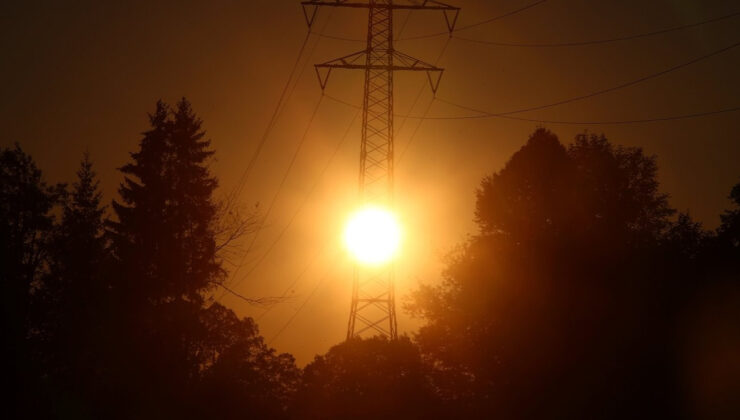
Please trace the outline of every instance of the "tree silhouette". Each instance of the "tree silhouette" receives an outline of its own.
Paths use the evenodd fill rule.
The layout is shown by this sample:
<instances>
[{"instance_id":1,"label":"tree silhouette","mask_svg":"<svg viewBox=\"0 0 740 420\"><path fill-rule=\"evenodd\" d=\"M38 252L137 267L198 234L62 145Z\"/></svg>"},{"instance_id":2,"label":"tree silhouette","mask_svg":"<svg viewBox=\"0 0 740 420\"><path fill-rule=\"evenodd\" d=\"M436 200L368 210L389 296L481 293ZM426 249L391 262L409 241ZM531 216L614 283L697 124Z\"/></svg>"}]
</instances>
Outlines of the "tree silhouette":
<instances>
[{"instance_id":1,"label":"tree silhouette","mask_svg":"<svg viewBox=\"0 0 740 420\"><path fill-rule=\"evenodd\" d=\"M539 128L502 170L483 180L477 196L476 219L482 231L451 256L441 286L419 288L408 308L428 322L416 336L424 354L432 360L444 397L463 402L470 415L485 413L509 417L620 417L640 406L644 413L666 413L675 408L669 349L673 293L663 293L671 276L662 274L664 259L655 258L671 221L667 196L658 191L656 159L644 155L640 149L614 146L603 136L579 135L571 146L565 148L553 133Z\"/></svg>"},{"instance_id":2,"label":"tree silhouette","mask_svg":"<svg viewBox=\"0 0 740 420\"><path fill-rule=\"evenodd\" d=\"M104 343L109 342L112 333L106 328L106 322L113 315L109 313L109 273L105 272L110 264L104 231L105 219L105 208L102 204L102 193L89 154L85 153L71 191L65 192L62 202L61 222L54 228L49 245L49 267L38 293L36 302L39 319L38 327L44 339L43 348L46 356L42 361L48 376L57 390L54 396L54 405L64 412L90 415L87 401L95 400L95 396L105 379L105 361L99 357L105 353Z\"/></svg>"},{"instance_id":3,"label":"tree silhouette","mask_svg":"<svg viewBox=\"0 0 740 420\"><path fill-rule=\"evenodd\" d=\"M223 418L242 418L246 415L256 418L286 418L289 404L295 393L300 381L300 370L296 367L294 358L288 354L278 354L267 346L259 334L257 326L251 318L238 319L232 311L216 303L203 312L200 320L203 331L202 339L197 342L195 353L199 355L201 370L200 396L197 411L204 418L215 416Z\"/></svg>"},{"instance_id":4,"label":"tree silhouette","mask_svg":"<svg viewBox=\"0 0 740 420\"><path fill-rule=\"evenodd\" d=\"M37 340L37 332L32 322L32 300L37 289L47 261L48 253L47 241L53 228L54 219L50 213L60 197L61 185L49 186L43 181L41 172L30 157L16 144L14 148L0 149L0 295L3 299L0 323L3 335L2 372L5 389L9 391L7 412L14 416L32 414L34 409L43 410L40 406L45 405L41 398L38 365L34 363L35 347L31 344Z\"/></svg>"},{"instance_id":5,"label":"tree silhouette","mask_svg":"<svg viewBox=\"0 0 740 420\"><path fill-rule=\"evenodd\" d=\"M216 260L213 228L215 212L212 196L217 184L206 165L213 152L208 150L210 142L203 139L200 120L194 115L187 100L183 99L172 112L164 102L158 102L154 113L150 115L150 129L144 133L138 152L130 154L133 161L120 169L127 176L119 191L123 203L113 201L113 209L118 220L110 224L118 275L113 286L118 300L117 308L122 315L118 329L127 344L114 355L114 363L123 367L116 377L122 378L119 393L130 396L132 415L142 415L147 412L165 413L187 398L196 386L200 367L190 349L200 336L199 320L203 299L202 294L224 273ZM187 412L186 405L180 404L179 412Z\"/></svg>"},{"instance_id":6,"label":"tree silhouette","mask_svg":"<svg viewBox=\"0 0 740 420\"><path fill-rule=\"evenodd\" d=\"M193 301L200 301L202 292L223 274L216 260L213 228L216 208L211 197L218 184L210 174L206 163L213 153L208 149L210 142L203 139L200 120L193 114L189 103L183 99L172 114L164 103L159 102L155 111L150 117L151 129L144 134L139 152L132 154L133 162L122 167L120 171L128 176L119 191L124 205L114 201L113 208L119 220L113 224L115 252L121 261L136 262L126 268L135 270L129 277L141 283L133 287L140 287L141 294L155 301L162 301L171 298L186 298Z\"/></svg>"},{"instance_id":7,"label":"tree silhouette","mask_svg":"<svg viewBox=\"0 0 740 420\"><path fill-rule=\"evenodd\" d=\"M475 217L483 235L497 234L510 236L519 241L527 241L547 236L557 238L564 228L571 224L572 210L569 206L573 200L572 194L574 169L566 149L554 134L544 129L539 129L530 138L528 142L521 150L514 154L503 170L484 179L477 193Z\"/></svg>"},{"instance_id":8,"label":"tree silhouette","mask_svg":"<svg viewBox=\"0 0 740 420\"><path fill-rule=\"evenodd\" d=\"M417 347L407 338L391 341L376 337L368 340L354 339L332 347L326 355L318 357L305 368L302 385L294 408L294 417L311 419L324 418L355 418L366 419L389 418L405 418L416 419L436 417L441 414L426 373L426 369Z\"/></svg>"},{"instance_id":9,"label":"tree silhouette","mask_svg":"<svg viewBox=\"0 0 740 420\"><path fill-rule=\"evenodd\" d=\"M720 238L728 248L740 249L740 182L734 186L729 197L732 201L736 208L734 209L725 211L721 216L721 225L718 233Z\"/></svg>"},{"instance_id":10,"label":"tree silhouette","mask_svg":"<svg viewBox=\"0 0 740 420\"><path fill-rule=\"evenodd\" d=\"M112 203L118 220L109 224L116 269L113 286L114 306L121 315L115 331L123 337L121 344L112 352L110 364L119 367L113 376L119 379L114 394L127 396L129 416L190 416L197 412L206 413L207 401L217 399L222 402L220 412L224 415L237 415L230 409L274 416L285 415L286 399L297 371L292 357L276 354L265 346L252 320L238 320L232 312L218 305L207 307L204 297L225 275L217 251L224 245L216 240L225 231L213 195L218 183L207 167L213 152L189 103L183 98L173 110L160 101L150 119L151 128L144 133L138 152L131 154L132 162L120 168L126 177L119 190L122 201ZM229 398L218 396L214 390L224 391ZM225 242L233 240L235 234L227 234ZM244 224L238 224L236 236L243 228Z\"/></svg>"},{"instance_id":11,"label":"tree silhouette","mask_svg":"<svg viewBox=\"0 0 740 420\"><path fill-rule=\"evenodd\" d=\"M740 365L736 356L740 351L740 327L736 320L740 318L740 233L740 183L732 189L730 196L734 206L721 215L721 224L715 232L703 234L701 247L689 246L689 250L699 249L689 254L691 264L681 263L680 274L675 277L687 284L688 293L681 308L678 339L680 371L685 383L685 411L695 418L732 419L740 417L740 406L736 397L740 389ZM683 242L689 244L696 243L691 234Z\"/></svg>"}]
</instances>

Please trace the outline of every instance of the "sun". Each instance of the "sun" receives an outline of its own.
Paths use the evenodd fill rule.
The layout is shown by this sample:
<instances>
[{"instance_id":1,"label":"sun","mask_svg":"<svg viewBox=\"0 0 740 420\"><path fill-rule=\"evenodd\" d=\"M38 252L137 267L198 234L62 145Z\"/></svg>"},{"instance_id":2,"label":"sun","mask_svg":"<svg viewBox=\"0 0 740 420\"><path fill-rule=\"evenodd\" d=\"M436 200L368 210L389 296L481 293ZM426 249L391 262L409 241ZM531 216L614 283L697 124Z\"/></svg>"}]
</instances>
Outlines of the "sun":
<instances>
[{"instance_id":1,"label":"sun","mask_svg":"<svg viewBox=\"0 0 740 420\"><path fill-rule=\"evenodd\" d=\"M398 253L401 241L401 229L397 219L391 211L380 207L369 206L361 209L351 216L344 231L344 242L353 257L361 263L369 265L379 265L391 261Z\"/></svg>"}]
</instances>

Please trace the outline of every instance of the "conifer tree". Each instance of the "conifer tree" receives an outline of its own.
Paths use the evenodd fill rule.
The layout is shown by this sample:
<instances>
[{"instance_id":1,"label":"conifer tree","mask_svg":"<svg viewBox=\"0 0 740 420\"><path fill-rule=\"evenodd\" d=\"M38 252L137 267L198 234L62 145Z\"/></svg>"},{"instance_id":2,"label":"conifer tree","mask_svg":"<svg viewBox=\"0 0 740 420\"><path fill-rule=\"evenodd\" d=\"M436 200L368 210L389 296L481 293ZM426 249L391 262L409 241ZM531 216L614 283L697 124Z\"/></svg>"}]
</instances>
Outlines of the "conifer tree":
<instances>
[{"instance_id":1,"label":"conifer tree","mask_svg":"<svg viewBox=\"0 0 740 420\"><path fill-rule=\"evenodd\" d=\"M54 219L51 212L58 201L61 189L59 185L51 186L47 185L32 158L17 143L14 148L0 148L0 294L2 301L0 308L0 325L2 329L3 341L0 365L3 373L2 383L6 384L8 405L3 410L6 415L27 417L42 410L37 390L40 374L38 367L34 360L36 335L32 305L34 293L46 268L48 256L48 238L53 228Z\"/></svg>"},{"instance_id":2,"label":"conifer tree","mask_svg":"<svg viewBox=\"0 0 740 420\"><path fill-rule=\"evenodd\" d=\"M106 330L104 320L108 319L107 309L109 283L105 273L108 261L104 225L105 207L101 204L102 198L98 180L88 153L85 153L77 174L77 179L72 185L72 191L66 194L62 203L62 215L60 224L56 227L50 247L50 268L39 293L43 310L42 322L45 338L47 371L53 376L61 398L86 398L89 391L100 378L95 377L103 364L99 357L102 352L101 343L105 342Z\"/></svg>"},{"instance_id":3,"label":"conifer tree","mask_svg":"<svg viewBox=\"0 0 740 420\"><path fill-rule=\"evenodd\" d=\"M120 391L134 396L136 400L131 416L135 417L160 410L170 411L192 393L199 379L200 367L194 347L204 334L200 319L203 308L203 293L221 278L223 272L217 260L215 235L216 211L212 196L218 184L208 169L208 161L213 154L201 128L201 122L194 114L188 101L183 98L173 110L160 100L150 118L150 129L143 134L139 151L131 154L132 161L120 169L126 176L119 190L121 202L113 201L113 208L117 221L110 224L115 264L117 268L113 290L116 310L121 316L118 330L125 339L113 355L113 365L121 365L118 375Z\"/></svg>"},{"instance_id":4,"label":"conifer tree","mask_svg":"<svg viewBox=\"0 0 740 420\"><path fill-rule=\"evenodd\" d=\"M736 249L740 248L740 182L738 184L734 186L729 197L735 207L734 209L725 211L721 216L722 223L719 229L719 238L728 249Z\"/></svg>"},{"instance_id":5,"label":"conifer tree","mask_svg":"<svg viewBox=\"0 0 740 420\"><path fill-rule=\"evenodd\" d=\"M71 300L78 300L102 287L103 283L98 277L106 252L106 241L104 237L105 208L102 204L102 193L99 189L99 182L88 153L85 153L77 173L77 179L72 185L72 191L64 198L61 222L55 236L55 257L52 262L53 273L61 283L59 293L71 293L76 296Z\"/></svg>"},{"instance_id":6,"label":"conifer tree","mask_svg":"<svg viewBox=\"0 0 740 420\"><path fill-rule=\"evenodd\" d=\"M120 169L127 176L119 190L122 202L113 202L113 208L118 219L112 226L116 256L127 270L133 270L126 286L155 302L162 302L173 299L201 300L201 293L223 274L216 260L214 231L216 208L211 197L218 184L206 164L214 152L209 150L210 141L202 139L205 134L201 129L201 121L194 115L188 101L183 98L173 112L161 100L150 118L151 129L144 133L139 151L131 155L133 161Z\"/></svg>"}]
</instances>

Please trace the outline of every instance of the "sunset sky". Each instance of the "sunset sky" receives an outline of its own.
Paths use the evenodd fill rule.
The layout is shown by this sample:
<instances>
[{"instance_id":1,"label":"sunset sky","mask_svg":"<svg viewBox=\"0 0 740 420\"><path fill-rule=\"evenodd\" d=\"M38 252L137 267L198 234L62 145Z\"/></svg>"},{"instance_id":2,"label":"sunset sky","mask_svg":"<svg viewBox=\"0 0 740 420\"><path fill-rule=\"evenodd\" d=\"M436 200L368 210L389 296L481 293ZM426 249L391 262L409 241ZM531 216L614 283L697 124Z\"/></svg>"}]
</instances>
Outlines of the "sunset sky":
<instances>
[{"instance_id":1,"label":"sunset sky","mask_svg":"<svg viewBox=\"0 0 740 420\"><path fill-rule=\"evenodd\" d=\"M0 11L0 124L3 128L1 147L18 142L34 157L49 182L71 182L84 150L91 152L108 202L113 199L122 176L116 169L126 163L148 124L146 116L159 98L171 103L184 96L192 102L217 153L211 168L220 181L222 197L233 190L260 141L307 32L299 0L128 1L122 2L70 0L64 1L13 2ZM280 295L292 283L291 299L267 312L226 294L222 301L242 315L255 316L266 339L279 350L293 353L301 366L345 337L353 266L342 244L342 229L357 196L360 126L357 110L330 98L359 105L362 101L362 72L334 71L312 126L305 130L322 94L311 65L364 49L364 43L313 36L309 40L285 105L239 198L246 208L259 203L263 214L272 201L302 136L308 135L255 245L231 286L241 294L253 297ZM622 37L670 28L740 12L737 0L550 0L515 15L457 33L451 40L445 35L397 42L396 49L431 63L436 61L447 70L428 117L468 116L472 113L446 104L441 99L496 113L547 104L620 85L667 69L740 42L740 15L702 26L634 40L586 46L556 47L520 47L487 45L458 38L507 43L564 43ZM424 121L410 142L420 120L396 118L396 205L405 236L397 266L398 303L419 284L439 281L446 254L476 229L472 219L475 190L482 177L499 169L538 126L546 125L566 143L583 130L605 134L615 144L643 147L648 154L657 154L663 190L671 195L671 204L712 228L719 224L719 213L730 205L726 197L740 175L740 111L695 119L619 125L544 124L498 118ZM565 105L516 115L533 120L600 121L651 119L740 107L740 46L641 84ZM360 9L322 10L313 29L335 37L362 39L366 32L367 12ZM423 74L397 74L395 112L422 116L433 98ZM470 25L525 6L534 0L448 0L462 9L458 25ZM400 38L443 32L446 27L440 12L413 12ZM411 334L418 324L399 309L399 330ZM407 11L396 14L396 30L401 30ZM329 159L347 131L347 137L330 163ZM424 89L416 106L410 109L420 89Z\"/></svg>"}]
</instances>

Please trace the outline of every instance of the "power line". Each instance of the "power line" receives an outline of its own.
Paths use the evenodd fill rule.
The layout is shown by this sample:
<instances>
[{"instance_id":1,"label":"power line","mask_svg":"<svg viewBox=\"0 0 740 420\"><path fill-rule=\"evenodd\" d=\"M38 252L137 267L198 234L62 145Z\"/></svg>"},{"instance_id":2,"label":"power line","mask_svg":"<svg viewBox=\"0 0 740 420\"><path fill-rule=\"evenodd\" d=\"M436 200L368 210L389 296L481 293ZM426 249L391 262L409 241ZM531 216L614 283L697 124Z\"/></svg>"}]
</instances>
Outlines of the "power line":
<instances>
[{"instance_id":1,"label":"power line","mask_svg":"<svg viewBox=\"0 0 740 420\"><path fill-rule=\"evenodd\" d=\"M328 269L316 284L310 293L294 313L288 320L268 342L267 344L270 345L288 328L316 293L320 287L324 282L328 276L333 266Z\"/></svg>"},{"instance_id":2,"label":"power line","mask_svg":"<svg viewBox=\"0 0 740 420\"><path fill-rule=\"evenodd\" d=\"M340 141L335 148L330 158L319 176L309 192L306 196L302 204L293 216L288 224L285 228L282 233L285 233L292 223L292 222L308 201L308 200L331 165L334 159L345 142L354 123L354 122L360 114L359 109L353 117L344 134ZM285 297L290 289L292 289L313 263L318 256L310 263L309 263L301 273L284 291L281 296ZM272 245L276 244L280 239L279 237ZM263 313L260 317L261 318L267 313ZM265 312L269 312L270 308Z\"/></svg>"},{"instance_id":3,"label":"power line","mask_svg":"<svg viewBox=\"0 0 740 420\"><path fill-rule=\"evenodd\" d=\"M433 117L407 116L411 119L424 120L455 120L476 119L499 118L521 121L570 125L613 125L643 123L686 119L702 117L738 111L740 107L733 107L710 111L662 117L644 119L624 120L598 121L572 121L550 120L516 117L512 116L507 113L494 113L459 104L446 100L437 97L436 100L459 108L478 113L478 115ZM359 108L358 106L326 94L325 96L332 100L350 107ZM399 118L403 115L395 115Z\"/></svg>"},{"instance_id":4,"label":"power line","mask_svg":"<svg viewBox=\"0 0 740 420\"><path fill-rule=\"evenodd\" d=\"M288 96L288 98L291 98L296 88L303 76L306 70L309 66L309 63L313 57L317 48L320 43L321 37L319 36L316 41L311 48L310 52L308 54L308 58L302 67L300 72L294 83ZM323 34L328 26L334 13L334 10L330 10L324 23L318 34Z\"/></svg>"},{"instance_id":5,"label":"power line","mask_svg":"<svg viewBox=\"0 0 740 420\"><path fill-rule=\"evenodd\" d=\"M251 173L271 132L274 127L284 100L294 76L299 66L302 57L311 35L311 32L309 31L303 41L297 58L292 68L288 78L282 90L278 101L260 141L248 164L238 182L232 194L231 199L236 199L241 193L245 184Z\"/></svg>"},{"instance_id":6,"label":"power line","mask_svg":"<svg viewBox=\"0 0 740 420\"><path fill-rule=\"evenodd\" d=\"M493 22L504 18L512 16L522 12L540 5L548 1L549 0L539 0L525 6L503 14L471 24L457 27L452 33L456 33ZM449 30L444 32L440 32L421 35L403 38L400 38L399 41L415 40L429 38L444 35L450 35Z\"/></svg>"},{"instance_id":7,"label":"power line","mask_svg":"<svg viewBox=\"0 0 740 420\"><path fill-rule=\"evenodd\" d=\"M643 119L621 120L589 121L575 121L553 120L537 119L518 117L502 114L489 113L485 111L462 105L442 99L438 99L438 101L467 110L484 114L479 116L457 117L453 119L491 118L491 117L522 121L552 124L573 125L620 125L633 124L690 119L740 111L740 106L716 110L670 116L649 118ZM437 118L427 118L431 120Z\"/></svg>"},{"instance_id":8,"label":"power line","mask_svg":"<svg viewBox=\"0 0 740 420\"><path fill-rule=\"evenodd\" d=\"M401 37L407 26L410 20L411 15L412 17L413 10L409 10L407 13L405 18L396 36L396 41Z\"/></svg>"},{"instance_id":9,"label":"power line","mask_svg":"<svg viewBox=\"0 0 740 420\"><path fill-rule=\"evenodd\" d=\"M295 212L286 226L257 264L258 266L282 238L285 233L290 227L309 199L331 165L336 156L348 137L350 130L360 113L359 109L353 117L344 134L335 148L330 158L301 205ZM307 272L311 266L315 263L321 253L318 253L305 267L297 277L288 285L280 296L281 298L285 298L288 293ZM275 306L270 306L257 318L257 322L269 313ZM254 270L253 268L250 272Z\"/></svg>"},{"instance_id":10,"label":"power line","mask_svg":"<svg viewBox=\"0 0 740 420\"><path fill-rule=\"evenodd\" d=\"M432 99L427 106L422 116L411 135L408 142L405 145L398 159L399 163L402 160L406 153L419 131L421 126L426 119L426 117L436 99L436 96L432 98Z\"/></svg>"},{"instance_id":11,"label":"power line","mask_svg":"<svg viewBox=\"0 0 740 420\"><path fill-rule=\"evenodd\" d=\"M740 41L731 45L679 64L658 72L650 74L622 84L583 95L573 97L547 104L497 113L475 110L480 115L454 116L441 116L435 117L406 115L401 117L412 119L427 120L450 120L475 119L507 116L513 114L521 113L545 109L590 98L625 88L662 76L731 50L740 46ZM327 95L326 96L333 100L355 108L359 108L358 106L334 97ZM459 106L464 109L474 110L474 108ZM452 101L443 101L452 104Z\"/></svg>"},{"instance_id":12,"label":"power line","mask_svg":"<svg viewBox=\"0 0 740 420\"><path fill-rule=\"evenodd\" d=\"M253 267L243 276L242 281L251 275L267 257L281 240L305 207L305 206L325 175L342 146L348 137L349 132L354 122L359 114L359 110L355 114L343 136L336 146L326 165L325 165L301 204L291 217L288 222L268 248L266 252L262 255ZM290 289L298 281L296 280L287 288ZM287 291L281 296L285 297Z\"/></svg>"},{"instance_id":13,"label":"power line","mask_svg":"<svg viewBox=\"0 0 740 420\"><path fill-rule=\"evenodd\" d=\"M299 52L283 88L275 108L269 120L262 137L256 149L242 174L227 200L227 206L231 206L235 202L242 191L258 159L265 144L269 138L270 134L276 123L292 81L295 75L308 42L312 33L309 31L306 35L300 48ZM235 273L239 271L246 260L247 254L245 253L236 268ZM222 284L218 284L225 290L217 300L222 299L228 291ZM289 96L292 96L292 89Z\"/></svg>"},{"instance_id":14,"label":"power line","mask_svg":"<svg viewBox=\"0 0 740 420\"><path fill-rule=\"evenodd\" d=\"M334 11L332 10L327 17L322 28L318 34L319 36L317 40L313 45L306 61L302 67L300 72L296 78L289 92L285 101L287 91L298 67L312 32L308 32L290 74L281 94L278 104L268 124L268 126L258 147L249 164L238 184L238 191L234 196L238 196L243 188L249 175L257 160L265 143L268 138L271 131L274 127L284 107L284 103L291 98L295 90L307 67L308 63L313 55L320 41L320 35L324 32L330 21Z\"/></svg>"},{"instance_id":15,"label":"power line","mask_svg":"<svg viewBox=\"0 0 740 420\"><path fill-rule=\"evenodd\" d=\"M268 139L271 132L275 126L284 108L284 104L292 97L298 84L304 73L308 63L320 41L320 36L326 28L333 14L333 9L329 14L320 32L317 41L313 45L309 54L309 58L302 67L291 88L290 85L294 77L310 37L313 33L309 31L306 36L300 49L298 55L281 94L275 109L268 123L267 127L259 144L248 165L237 184L230 198L234 201L240 195L253 168L260 155L264 145ZM243 264L244 260L243 258L240 264Z\"/></svg>"},{"instance_id":16,"label":"power line","mask_svg":"<svg viewBox=\"0 0 740 420\"><path fill-rule=\"evenodd\" d=\"M409 114L412 112L422 95L426 87L426 81L423 81L411 106L409 109ZM445 43L440 53L434 63L434 66L437 66L445 53L450 43L451 39L452 38L448 38ZM403 119L398 130L398 133L402 132L409 118L405 117L402 117ZM418 129L418 125L417 127L412 135L409 140L409 144L412 141L415 134ZM401 154L402 155L408 147L408 142ZM425 115L428 111L428 106Z\"/></svg>"},{"instance_id":17,"label":"power line","mask_svg":"<svg viewBox=\"0 0 740 420\"><path fill-rule=\"evenodd\" d=\"M262 219L257 228L257 230L245 253L245 257L250 253L264 227L265 222L269 217L275 205L289 175L306 140L323 100L323 96L321 96L312 113L305 131L299 143L283 176L276 192L265 215ZM244 276L241 280L237 280L232 287L235 287L248 277ZM234 274L235 277L238 270ZM254 270L250 270L250 273Z\"/></svg>"},{"instance_id":18,"label":"power line","mask_svg":"<svg viewBox=\"0 0 740 420\"><path fill-rule=\"evenodd\" d=\"M313 45L309 54L309 58L304 64L300 72L294 82L287 97L288 99L291 98L295 90L307 67L308 63L313 55L321 39L317 37L317 41ZM257 234L240 260L239 265L238 263L231 277L235 277L242 268L245 263L249 253L253 246L260 229L263 227L260 223ZM330 21L334 11L332 10L327 17L319 33L320 34L324 32ZM271 122L273 126L276 122L279 115L282 109L276 109L277 114L276 114ZM300 58L302 54L306 44L304 41L304 45L299 56L299 58L296 63L296 65L300 62ZM291 71L291 76L288 81L289 84L292 78L295 73L295 66L292 72ZM222 294L219 298L219 301L226 294L222 292ZM281 97L281 101L285 93L285 88ZM235 199L237 194L232 195L232 199ZM269 209L268 212L269 215Z\"/></svg>"},{"instance_id":19,"label":"power line","mask_svg":"<svg viewBox=\"0 0 740 420\"><path fill-rule=\"evenodd\" d=\"M542 105L519 109L502 113L496 113L496 115L507 115L540 110L579 101L608 93L636 85L649 80L660 77L710 58L731 50L740 46L740 41L733 44L671 67L661 71L644 76L634 80L611 87L586 94Z\"/></svg>"},{"instance_id":20,"label":"power line","mask_svg":"<svg viewBox=\"0 0 740 420\"><path fill-rule=\"evenodd\" d=\"M538 119L518 117L512 116L507 113L493 113L483 110L459 104L440 98L436 98L437 101L461 108L469 111L479 113L477 115L439 117L433 117L407 116L411 119L426 120L455 120L476 119L499 118L521 121L570 125L614 125L644 123L688 119L734 112L740 110L740 107L733 107L716 110L671 116L642 119L624 120L594 121L575 121L553 120ZM329 95L325 95L330 99L350 107L358 108L358 106Z\"/></svg>"},{"instance_id":21,"label":"power line","mask_svg":"<svg viewBox=\"0 0 740 420\"><path fill-rule=\"evenodd\" d=\"M307 274L309 270L313 265L318 260L325 250L322 250L315 255L313 259L309 262L295 279L285 289L281 295L282 298L286 298L288 294L299 281ZM264 318L273 308L274 310L275 304L265 309L256 319L257 322Z\"/></svg>"},{"instance_id":22,"label":"power line","mask_svg":"<svg viewBox=\"0 0 740 420\"><path fill-rule=\"evenodd\" d=\"M212 281L210 283L222 288L227 292L240 299L252 305L257 305L264 306L273 305L285 298L283 297L280 298L276 297L250 298L240 294L236 292L222 283Z\"/></svg>"},{"instance_id":23,"label":"power line","mask_svg":"<svg viewBox=\"0 0 740 420\"><path fill-rule=\"evenodd\" d=\"M409 148L420 128L424 120L422 118L416 126L410 137L408 141L403 148L399 156L398 161L400 162L403 158L406 152ZM437 66L438 65L445 53L449 45L452 38L448 38L445 43L445 44L433 65ZM432 99L426 107L422 117L426 117L432 106L437 95L434 95ZM425 86L422 86L417 95L410 110L413 110L421 95L424 90ZM408 120L408 118L404 118L401 125L401 130L405 125Z\"/></svg>"},{"instance_id":24,"label":"power line","mask_svg":"<svg viewBox=\"0 0 740 420\"><path fill-rule=\"evenodd\" d=\"M654 36L702 26L713 23L729 19L740 15L740 12L735 12L730 14L699 22L677 26L665 29L642 33L618 37L593 40L568 42L550 43L524 43L495 41L481 40L463 37L455 35L455 38L468 42L498 46L509 47L539 48L556 47L568 47L596 45L632 40Z\"/></svg>"}]
</instances>

